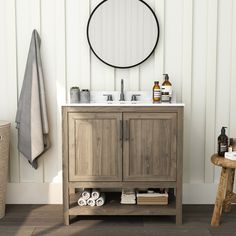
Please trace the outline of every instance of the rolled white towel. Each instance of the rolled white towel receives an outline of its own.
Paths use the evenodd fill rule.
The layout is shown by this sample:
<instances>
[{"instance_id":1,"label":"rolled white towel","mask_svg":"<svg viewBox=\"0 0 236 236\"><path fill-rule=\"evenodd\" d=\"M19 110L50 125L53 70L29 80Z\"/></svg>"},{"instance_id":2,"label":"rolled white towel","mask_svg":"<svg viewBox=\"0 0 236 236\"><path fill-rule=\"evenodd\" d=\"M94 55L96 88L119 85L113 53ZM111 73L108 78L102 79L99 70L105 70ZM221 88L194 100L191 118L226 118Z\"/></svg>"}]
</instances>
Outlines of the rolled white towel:
<instances>
[{"instance_id":1,"label":"rolled white towel","mask_svg":"<svg viewBox=\"0 0 236 236\"><path fill-rule=\"evenodd\" d=\"M87 200L87 205L92 206L92 207L95 206L96 203L94 199L90 198Z\"/></svg>"},{"instance_id":2,"label":"rolled white towel","mask_svg":"<svg viewBox=\"0 0 236 236\"><path fill-rule=\"evenodd\" d=\"M98 189L93 189L91 194L91 198L95 200L97 200L100 196L100 190Z\"/></svg>"},{"instance_id":3,"label":"rolled white towel","mask_svg":"<svg viewBox=\"0 0 236 236\"><path fill-rule=\"evenodd\" d=\"M103 192L98 199L96 201L96 206L103 206L105 203L105 195Z\"/></svg>"},{"instance_id":4,"label":"rolled white towel","mask_svg":"<svg viewBox=\"0 0 236 236\"><path fill-rule=\"evenodd\" d=\"M84 189L82 193L81 194L82 198L84 198L86 200L90 198L91 194L91 190L89 189Z\"/></svg>"},{"instance_id":5,"label":"rolled white towel","mask_svg":"<svg viewBox=\"0 0 236 236\"><path fill-rule=\"evenodd\" d=\"M81 196L78 200L78 205L81 206L86 206L87 204L86 200L82 197Z\"/></svg>"}]
</instances>

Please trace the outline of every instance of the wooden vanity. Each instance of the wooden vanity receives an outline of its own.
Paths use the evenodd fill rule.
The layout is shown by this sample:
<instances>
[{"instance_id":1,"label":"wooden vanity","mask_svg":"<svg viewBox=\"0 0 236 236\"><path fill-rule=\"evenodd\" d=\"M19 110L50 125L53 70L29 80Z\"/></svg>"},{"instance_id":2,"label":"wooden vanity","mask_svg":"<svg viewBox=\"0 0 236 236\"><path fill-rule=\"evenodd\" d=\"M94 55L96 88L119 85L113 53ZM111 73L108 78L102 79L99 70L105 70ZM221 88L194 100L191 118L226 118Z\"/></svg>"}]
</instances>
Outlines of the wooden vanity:
<instances>
[{"instance_id":1,"label":"wooden vanity","mask_svg":"<svg viewBox=\"0 0 236 236\"><path fill-rule=\"evenodd\" d=\"M152 105L150 106L136 105L96 106L90 104L86 105L66 105L62 107L63 125L63 193L64 215L65 224L69 226L69 220L71 215L175 215L177 224L182 224L182 158L183 136L183 104ZM168 205L162 206L120 205L120 199L112 201L101 207L80 207L75 204L75 188L94 188L119 189L128 187L137 188L171 188L175 189L175 196L170 200Z\"/></svg>"}]
</instances>

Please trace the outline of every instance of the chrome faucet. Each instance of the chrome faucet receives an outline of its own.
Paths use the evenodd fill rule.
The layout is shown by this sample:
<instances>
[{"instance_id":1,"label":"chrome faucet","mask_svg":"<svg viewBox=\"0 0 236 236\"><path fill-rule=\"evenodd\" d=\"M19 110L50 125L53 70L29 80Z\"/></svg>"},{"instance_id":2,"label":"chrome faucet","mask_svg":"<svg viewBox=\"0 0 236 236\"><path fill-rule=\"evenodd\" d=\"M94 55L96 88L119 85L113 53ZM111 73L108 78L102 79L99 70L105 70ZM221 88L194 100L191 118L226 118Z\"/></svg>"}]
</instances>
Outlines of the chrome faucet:
<instances>
[{"instance_id":1,"label":"chrome faucet","mask_svg":"<svg viewBox=\"0 0 236 236\"><path fill-rule=\"evenodd\" d=\"M124 82L122 78L121 80L121 87L120 100L118 101L125 101L124 90Z\"/></svg>"}]
</instances>

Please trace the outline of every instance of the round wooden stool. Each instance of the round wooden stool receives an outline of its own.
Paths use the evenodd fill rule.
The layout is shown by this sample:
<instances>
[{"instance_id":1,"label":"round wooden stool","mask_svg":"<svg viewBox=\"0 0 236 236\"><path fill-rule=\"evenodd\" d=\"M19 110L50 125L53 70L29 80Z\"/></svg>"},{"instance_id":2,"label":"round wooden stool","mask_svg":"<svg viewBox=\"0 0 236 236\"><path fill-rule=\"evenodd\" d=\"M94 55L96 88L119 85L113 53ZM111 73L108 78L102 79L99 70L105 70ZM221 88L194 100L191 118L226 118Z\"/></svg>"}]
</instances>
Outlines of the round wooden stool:
<instances>
[{"instance_id":1,"label":"round wooden stool","mask_svg":"<svg viewBox=\"0 0 236 236\"><path fill-rule=\"evenodd\" d=\"M224 212L230 212L231 210L231 203L236 203L236 195L233 191L234 181L234 177L236 165L236 161L229 160L219 156L215 153L211 158L212 163L215 165L222 167L220 181L218 187L218 189L213 213L211 223L212 226L219 226L220 218L223 207Z\"/></svg>"}]
</instances>

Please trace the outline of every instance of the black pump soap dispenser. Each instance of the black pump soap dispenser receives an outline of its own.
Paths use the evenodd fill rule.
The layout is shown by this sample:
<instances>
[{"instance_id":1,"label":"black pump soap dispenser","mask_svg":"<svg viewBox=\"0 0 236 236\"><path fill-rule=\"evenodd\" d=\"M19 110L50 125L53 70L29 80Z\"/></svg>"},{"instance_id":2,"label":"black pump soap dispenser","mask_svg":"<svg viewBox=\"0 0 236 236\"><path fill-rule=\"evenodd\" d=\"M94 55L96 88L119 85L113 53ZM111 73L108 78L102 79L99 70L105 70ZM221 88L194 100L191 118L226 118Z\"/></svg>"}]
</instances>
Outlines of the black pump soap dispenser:
<instances>
[{"instance_id":1,"label":"black pump soap dispenser","mask_svg":"<svg viewBox=\"0 0 236 236\"><path fill-rule=\"evenodd\" d=\"M218 155L220 156L224 156L225 152L229 151L228 150L228 138L226 134L225 135L226 131L225 129L228 127L222 127L221 132L221 133L218 138Z\"/></svg>"}]
</instances>

